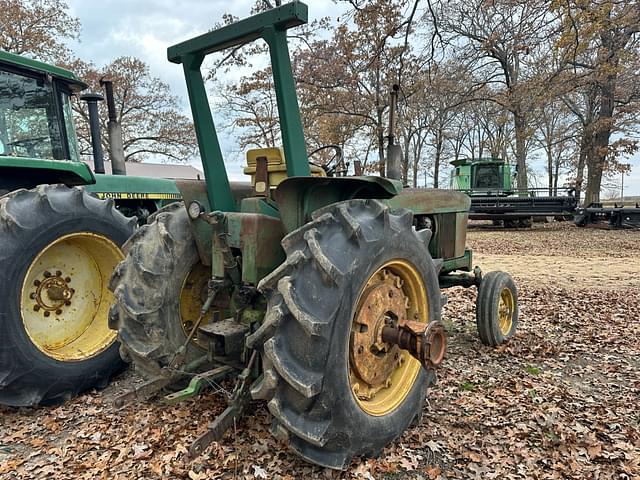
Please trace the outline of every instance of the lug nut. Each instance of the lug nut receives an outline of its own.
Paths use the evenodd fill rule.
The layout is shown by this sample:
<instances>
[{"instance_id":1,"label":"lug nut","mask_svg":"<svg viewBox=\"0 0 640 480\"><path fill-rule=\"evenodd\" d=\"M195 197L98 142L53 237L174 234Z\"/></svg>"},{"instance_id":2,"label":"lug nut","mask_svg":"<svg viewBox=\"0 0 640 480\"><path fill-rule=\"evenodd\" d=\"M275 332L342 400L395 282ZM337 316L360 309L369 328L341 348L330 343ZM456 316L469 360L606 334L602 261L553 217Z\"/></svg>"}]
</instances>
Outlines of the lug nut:
<instances>
[{"instance_id":1,"label":"lug nut","mask_svg":"<svg viewBox=\"0 0 640 480\"><path fill-rule=\"evenodd\" d=\"M47 278L51 277L51 273L49 271L45 271L44 274L43 274L45 278Z\"/></svg>"},{"instance_id":2,"label":"lug nut","mask_svg":"<svg viewBox=\"0 0 640 480\"><path fill-rule=\"evenodd\" d=\"M34 305L33 310L37 312L38 311L40 310L40 306L38 305Z\"/></svg>"},{"instance_id":3,"label":"lug nut","mask_svg":"<svg viewBox=\"0 0 640 480\"><path fill-rule=\"evenodd\" d=\"M66 307L67 306L71 305L71 301L70 300L66 300L65 303Z\"/></svg>"},{"instance_id":4,"label":"lug nut","mask_svg":"<svg viewBox=\"0 0 640 480\"><path fill-rule=\"evenodd\" d=\"M39 280L35 280L34 282L34 286L38 287L41 283Z\"/></svg>"},{"instance_id":5,"label":"lug nut","mask_svg":"<svg viewBox=\"0 0 640 480\"><path fill-rule=\"evenodd\" d=\"M59 270L56 271L56 276L59 277L63 276L62 275L62 272Z\"/></svg>"},{"instance_id":6,"label":"lug nut","mask_svg":"<svg viewBox=\"0 0 640 480\"><path fill-rule=\"evenodd\" d=\"M50 315L50 311L45 311L44 314L45 317L49 317Z\"/></svg>"},{"instance_id":7,"label":"lug nut","mask_svg":"<svg viewBox=\"0 0 640 480\"><path fill-rule=\"evenodd\" d=\"M30 299L35 299L36 297L36 293L34 292L33 291L30 295Z\"/></svg>"},{"instance_id":8,"label":"lug nut","mask_svg":"<svg viewBox=\"0 0 640 480\"><path fill-rule=\"evenodd\" d=\"M62 310L61 309L57 309L55 313L58 315L62 314Z\"/></svg>"},{"instance_id":9,"label":"lug nut","mask_svg":"<svg viewBox=\"0 0 640 480\"><path fill-rule=\"evenodd\" d=\"M71 282L71 278L69 277L67 277L64 279L67 283Z\"/></svg>"}]
</instances>

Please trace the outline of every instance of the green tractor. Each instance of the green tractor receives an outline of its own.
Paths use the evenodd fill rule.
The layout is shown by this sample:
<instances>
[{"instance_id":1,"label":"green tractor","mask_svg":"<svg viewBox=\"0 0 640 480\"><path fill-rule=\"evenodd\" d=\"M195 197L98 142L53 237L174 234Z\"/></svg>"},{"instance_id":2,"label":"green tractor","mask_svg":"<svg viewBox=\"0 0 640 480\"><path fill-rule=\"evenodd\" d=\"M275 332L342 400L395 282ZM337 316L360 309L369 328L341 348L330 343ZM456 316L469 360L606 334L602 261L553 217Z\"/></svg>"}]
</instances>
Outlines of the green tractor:
<instances>
[{"instance_id":1,"label":"green tractor","mask_svg":"<svg viewBox=\"0 0 640 480\"><path fill-rule=\"evenodd\" d=\"M107 317L113 297L107 286L114 268L124 258L121 247L136 229L137 221L132 214L147 215L167 203L180 198L174 181L95 174L80 160L69 98L87 87L70 71L0 51L0 246L0 404L17 406L58 403L83 390L105 384L114 373L122 369L115 333L108 328ZM96 168L100 164L99 139L93 138ZM90 110L97 115L96 96L88 96ZM92 131L98 124L95 114L92 118Z\"/></svg>"},{"instance_id":2,"label":"green tractor","mask_svg":"<svg viewBox=\"0 0 640 480\"><path fill-rule=\"evenodd\" d=\"M185 203L176 203L158 212L153 222L142 227L125 247L126 259L117 267L110 285L117 302L109 315L110 326L118 331L124 357L147 379L146 383L116 399L116 407L169 390L163 400L173 402L196 395L205 386L228 376L236 383L227 408L191 446L190 453L197 456L240 418L251 399L264 400L273 417L272 433L308 461L331 468L345 468L356 455L378 455L383 447L420 419L428 386L435 381L435 372L446 352L446 332L441 322L442 288L456 286L479 287L477 322L481 341L495 347L514 335L518 319L517 291L512 278L502 271L484 275L472 265L472 253L465 245L469 198L460 192L403 188L399 180L376 177L328 176L338 168L309 165L286 39L287 29L306 23L307 5L295 1L168 48L168 59L183 67L206 180L177 182ZM269 47L284 150L270 148L247 152L249 183L229 183L200 69L205 55L238 46L262 38Z\"/></svg>"}]
</instances>

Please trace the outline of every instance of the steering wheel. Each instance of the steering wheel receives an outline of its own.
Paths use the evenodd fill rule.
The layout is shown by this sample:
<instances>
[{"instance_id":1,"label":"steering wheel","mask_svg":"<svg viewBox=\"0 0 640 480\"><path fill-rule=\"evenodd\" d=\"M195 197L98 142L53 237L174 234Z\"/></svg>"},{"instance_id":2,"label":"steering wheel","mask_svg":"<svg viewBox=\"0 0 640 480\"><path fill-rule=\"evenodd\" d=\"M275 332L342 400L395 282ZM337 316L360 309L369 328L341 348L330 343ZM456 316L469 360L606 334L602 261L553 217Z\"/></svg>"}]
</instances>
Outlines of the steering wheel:
<instances>
[{"instance_id":1,"label":"steering wheel","mask_svg":"<svg viewBox=\"0 0 640 480\"><path fill-rule=\"evenodd\" d=\"M328 162L323 165L320 165L313 162L308 162L312 165L317 166L325 170L327 176L346 176L348 166L343 161L343 153L342 148L338 145L332 145L334 144L318 147L307 156L310 157L323 150L330 148L334 149L334 155L330 158Z\"/></svg>"}]
</instances>

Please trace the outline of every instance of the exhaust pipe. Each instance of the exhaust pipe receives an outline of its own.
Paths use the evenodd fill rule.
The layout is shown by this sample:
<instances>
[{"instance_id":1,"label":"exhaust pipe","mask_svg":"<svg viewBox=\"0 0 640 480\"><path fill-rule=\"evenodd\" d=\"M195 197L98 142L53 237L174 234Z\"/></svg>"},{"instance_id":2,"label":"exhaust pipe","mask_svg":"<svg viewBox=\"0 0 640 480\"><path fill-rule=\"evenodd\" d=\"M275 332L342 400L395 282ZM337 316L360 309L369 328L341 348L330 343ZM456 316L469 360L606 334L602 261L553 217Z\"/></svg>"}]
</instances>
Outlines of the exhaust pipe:
<instances>
[{"instance_id":1,"label":"exhaust pipe","mask_svg":"<svg viewBox=\"0 0 640 480\"><path fill-rule=\"evenodd\" d=\"M100 83L105 89L108 112L108 125L107 123L110 155L112 170L113 175L126 175L126 168L122 133L122 129L117 119L112 81L102 78Z\"/></svg>"},{"instance_id":2,"label":"exhaust pipe","mask_svg":"<svg viewBox=\"0 0 640 480\"><path fill-rule=\"evenodd\" d=\"M80 96L80 100L85 101L88 107L90 131L94 163L94 172L100 174L104 174L105 172L103 152L101 142L100 126L97 102L105 100L102 95L95 93L88 93Z\"/></svg>"},{"instance_id":3,"label":"exhaust pipe","mask_svg":"<svg viewBox=\"0 0 640 480\"><path fill-rule=\"evenodd\" d=\"M402 158L402 150L400 146L395 144L395 138L396 116L399 85L394 84L390 96L389 130L387 153L387 177L392 179L401 180L402 176L401 168Z\"/></svg>"}]
</instances>

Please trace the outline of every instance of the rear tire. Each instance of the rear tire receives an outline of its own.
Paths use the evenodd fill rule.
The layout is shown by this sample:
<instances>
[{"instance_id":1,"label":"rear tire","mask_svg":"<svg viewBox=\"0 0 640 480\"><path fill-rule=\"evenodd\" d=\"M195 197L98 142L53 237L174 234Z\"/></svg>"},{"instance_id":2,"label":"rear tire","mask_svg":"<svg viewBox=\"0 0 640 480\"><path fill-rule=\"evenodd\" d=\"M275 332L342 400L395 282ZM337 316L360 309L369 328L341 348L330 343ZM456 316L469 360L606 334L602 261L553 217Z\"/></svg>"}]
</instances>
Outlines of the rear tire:
<instances>
[{"instance_id":1,"label":"rear tire","mask_svg":"<svg viewBox=\"0 0 640 480\"><path fill-rule=\"evenodd\" d=\"M353 364L354 320L361 309L361 300L370 289L370 281L388 265L406 265L419 281L411 287L401 287L403 292L412 287L427 299L426 305L409 307L402 304L408 314L423 309L422 321L439 321L441 302L436 270L427 249L430 234L415 231L412 226L413 214L407 210L393 211L377 200L353 200L332 205L313 213L314 220L286 236L282 241L287 257L286 261L260 283L259 288L269 300L264 323L248 340L248 345L262 351L263 373L252 388L253 398L266 400L273 417L272 432L305 459L325 467L345 469L356 455L379 455L383 447L403 433L420 415L431 375L409 356L406 364L398 363L388 378L394 382L373 394L373 404L356 396ZM382 395L380 405L376 404L377 395Z\"/></svg>"},{"instance_id":2,"label":"rear tire","mask_svg":"<svg viewBox=\"0 0 640 480\"><path fill-rule=\"evenodd\" d=\"M118 331L122 358L133 363L136 369L147 379L159 375L161 369L168 366L187 337L183 328L180 299L184 289L191 285L187 281L193 271L201 272L201 265L187 212L182 202L175 202L150 216L150 224L142 226L123 247L126 257L117 267L108 287L113 291L116 301L111 310L109 321L110 328ZM187 347L186 363L207 353L192 341ZM200 290L194 293L193 303L199 308L191 308L197 318L202 302L198 304ZM210 276L204 268L205 281Z\"/></svg>"},{"instance_id":3,"label":"rear tire","mask_svg":"<svg viewBox=\"0 0 640 480\"><path fill-rule=\"evenodd\" d=\"M478 293L476 303L476 321L479 337L483 344L494 347L503 344L515 335L518 323L519 310L517 289L514 281L508 273L500 271L492 271L483 276Z\"/></svg>"},{"instance_id":4,"label":"rear tire","mask_svg":"<svg viewBox=\"0 0 640 480\"><path fill-rule=\"evenodd\" d=\"M111 200L99 200L78 187L70 188L60 185L44 185L32 190L17 190L0 198L0 359L0 403L13 406L31 406L39 404L57 404L91 387L104 387L112 375L120 371L124 365L119 358L116 337L107 329L107 313L112 300L110 293L104 288L113 269L122 256L119 248L133 232L136 221L125 217L116 210Z\"/></svg>"}]
</instances>

